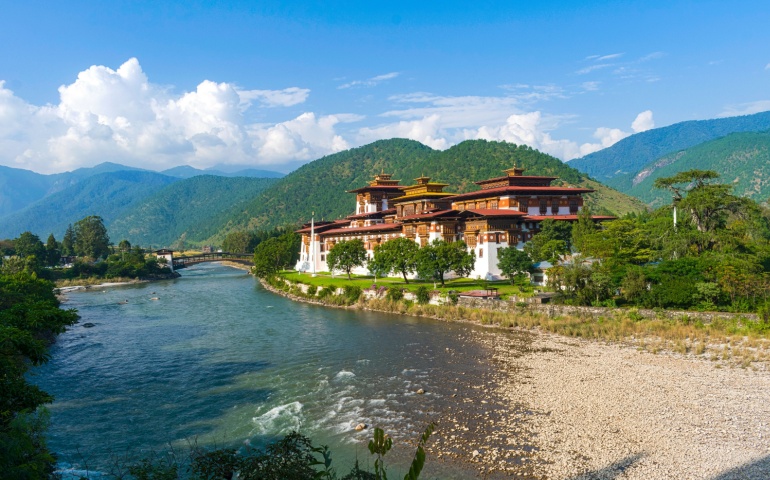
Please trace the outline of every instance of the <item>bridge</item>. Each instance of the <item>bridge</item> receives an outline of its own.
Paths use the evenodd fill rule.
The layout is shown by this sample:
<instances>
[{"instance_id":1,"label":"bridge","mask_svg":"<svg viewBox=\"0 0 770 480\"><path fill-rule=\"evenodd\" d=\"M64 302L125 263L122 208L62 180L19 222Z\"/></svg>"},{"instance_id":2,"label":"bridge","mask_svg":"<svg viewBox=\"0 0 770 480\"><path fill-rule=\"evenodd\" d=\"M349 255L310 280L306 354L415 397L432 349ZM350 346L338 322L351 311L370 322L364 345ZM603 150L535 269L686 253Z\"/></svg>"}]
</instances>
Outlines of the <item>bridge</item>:
<instances>
[{"instance_id":1,"label":"bridge","mask_svg":"<svg viewBox=\"0 0 770 480\"><path fill-rule=\"evenodd\" d=\"M173 266L174 270L184 268L187 266L207 262L220 262L224 261L237 263L250 266L253 266L253 255L245 254L240 254L224 252L213 252L196 255L177 257L173 257Z\"/></svg>"}]
</instances>

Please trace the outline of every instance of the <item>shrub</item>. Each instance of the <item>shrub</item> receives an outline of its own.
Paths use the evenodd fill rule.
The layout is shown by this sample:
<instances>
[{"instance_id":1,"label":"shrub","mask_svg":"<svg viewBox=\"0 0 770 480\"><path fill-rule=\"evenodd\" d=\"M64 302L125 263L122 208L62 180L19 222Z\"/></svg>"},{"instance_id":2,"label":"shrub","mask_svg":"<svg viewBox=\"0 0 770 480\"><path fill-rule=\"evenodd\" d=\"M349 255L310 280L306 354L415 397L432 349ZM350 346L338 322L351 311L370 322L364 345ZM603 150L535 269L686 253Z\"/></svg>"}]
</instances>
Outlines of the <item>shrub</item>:
<instances>
[{"instance_id":1,"label":"shrub","mask_svg":"<svg viewBox=\"0 0 770 480\"><path fill-rule=\"evenodd\" d=\"M392 287L387 290L386 298L389 300L394 301L398 301L402 300L404 296L403 294L403 290L401 288L393 287Z\"/></svg>"},{"instance_id":2,"label":"shrub","mask_svg":"<svg viewBox=\"0 0 770 480\"><path fill-rule=\"evenodd\" d=\"M335 288L331 286L326 286L321 289L317 296L322 299L332 296L335 294Z\"/></svg>"},{"instance_id":3,"label":"shrub","mask_svg":"<svg viewBox=\"0 0 770 480\"><path fill-rule=\"evenodd\" d=\"M362 290L361 287L354 285L345 285L343 288L343 295L348 302L352 304L359 300L362 294Z\"/></svg>"},{"instance_id":4,"label":"shrub","mask_svg":"<svg viewBox=\"0 0 770 480\"><path fill-rule=\"evenodd\" d=\"M416 295L417 303L423 305L429 303L430 299L430 290L425 286L420 286L417 290Z\"/></svg>"}]
</instances>

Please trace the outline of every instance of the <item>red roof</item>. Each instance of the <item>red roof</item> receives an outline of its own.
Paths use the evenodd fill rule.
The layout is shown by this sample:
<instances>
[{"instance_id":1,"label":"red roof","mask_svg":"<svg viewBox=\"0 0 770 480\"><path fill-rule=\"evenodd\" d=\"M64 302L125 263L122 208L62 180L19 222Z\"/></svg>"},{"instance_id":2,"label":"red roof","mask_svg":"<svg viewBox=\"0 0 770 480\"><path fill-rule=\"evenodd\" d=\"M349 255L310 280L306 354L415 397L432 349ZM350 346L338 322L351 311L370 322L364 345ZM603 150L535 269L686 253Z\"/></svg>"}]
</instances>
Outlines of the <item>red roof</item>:
<instances>
[{"instance_id":1,"label":"red roof","mask_svg":"<svg viewBox=\"0 0 770 480\"><path fill-rule=\"evenodd\" d=\"M549 180L551 181L556 179L559 177L541 176L529 176L520 175L516 176L502 176L484 180L475 182L473 183L480 185L510 179L539 180ZM513 180L511 181L517 181Z\"/></svg>"},{"instance_id":2,"label":"red roof","mask_svg":"<svg viewBox=\"0 0 770 480\"><path fill-rule=\"evenodd\" d=\"M514 210L506 209L468 209L464 211L467 211L476 214L484 216L526 216L527 213Z\"/></svg>"},{"instance_id":3,"label":"red roof","mask_svg":"<svg viewBox=\"0 0 770 480\"><path fill-rule=\"evenodd\" d=\"M346 217L348 219L355 219L368 218L380 216L381 217L387 215L394 214L397 210L394 208L384 210L375 212L369 212L358 214L351 215Z\"/></svg>"},{"instance_id":4,"label":"red roof","mask_svg":"<svg viewBox=\"0 0 770 480\"><path fill-rule=\"evenodd\" d=\"M349 193L355 193L376 190L402 190L405 186L395 185L374 185L376 186L367 185L367 186L352 190L346 192Z\"/></svg>"},{"instance_id":5,"label":"red roof","mask_svg":"<svg viewBox=\"0 0 770 480\"><path fill-rule=\"evenodd\" d=\"M465 199L470 199L480 197L486 197L496 195L511 194L526 195L535 194L535 195L544 193L557 195L570 194L578 194L594 192L593 189L584 188L562 187L540 187L518 186L504 186L502 187L484 189L457 195L452 197L446 197L452 202Z\"/></svg>"},{"instance_id":6,"label":"red roof","mask_svg":"<svg viewBox=\"0 0 770 480\"><path fill-rule=\"evenodd\" d=\"M362 227L350 228L339 228L325 231L323 235L340 234L352 234L374 232L382 231L383 232L388 232L402 229L402 225L399 223L383 223L380 224Z\"/></svg>"},{"instance_id":7,"label":"red roof","mask_svg":"<svg viewBox=\"0 0 770 480\"><path fill-rule=\"evenodd\" d=\"M448 209L440 209L423 213L406 216L398 218L399 221L405 221L427 219L436 218L444 216L453 215L458 215L460 211Z\"/></svg>"},{"instance_id":8,"label":"red roof","mask_svg":"<svg viewBox=\"0 0 770 480\"><path fill-rule=\"evenodd\" d=\"M325 231L331 228L339 227L341 225L346 225L350 223L350 220L341 219L343 220L337 220L333 222L324 222L320 224L315 224L314 229L315 233L320 233ZM307 226L295 231L295 233L310 233L311 227Z\"/></svg>"},{"instance_id":9,"label":"red roof","mask_svg":"<svg viewBox=\"0 0 770 480\"><path fill-rule=\"evenodd\" d=\"M579 215L529 215L525 220L541 221L546 219L550 219L564 221L575 221L579 219ZM592 215L591 218L596 221L613 220L617 218L613 216L606 216Z\"/></svg>"}]
</instances>

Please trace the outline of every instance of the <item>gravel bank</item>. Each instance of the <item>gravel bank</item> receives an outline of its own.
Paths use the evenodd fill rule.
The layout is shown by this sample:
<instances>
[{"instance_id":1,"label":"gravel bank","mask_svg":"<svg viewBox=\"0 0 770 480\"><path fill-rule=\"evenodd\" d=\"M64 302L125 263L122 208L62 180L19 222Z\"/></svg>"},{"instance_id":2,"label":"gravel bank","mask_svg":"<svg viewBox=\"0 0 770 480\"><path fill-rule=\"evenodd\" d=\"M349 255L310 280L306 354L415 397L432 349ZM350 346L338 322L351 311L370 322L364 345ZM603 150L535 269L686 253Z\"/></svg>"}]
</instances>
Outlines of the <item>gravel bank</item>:
<instances>
[{"instance_id":1,"label":"gravel bank","mask_svg":"<svg viewBox=\"0 0 770 480\"><path fill-rule=\"evenodd\" d=\"M499 365L497 384L491 396L502 398L515 418L509 418L495 437L504 438L506 433L529 432L534 454L522 465L513 465L500 455L496 457L483 449L472 460L491 478L517 477L559 479L765 479L770 478L770 375L767 371L725 367L719 368L712 362L669 354L652 354L625 347L549 335L534 335L527 352L522 354L521 343L504 334L489 334L478 339L493 349L493 361Z\"/></svg>"}]
</instances>

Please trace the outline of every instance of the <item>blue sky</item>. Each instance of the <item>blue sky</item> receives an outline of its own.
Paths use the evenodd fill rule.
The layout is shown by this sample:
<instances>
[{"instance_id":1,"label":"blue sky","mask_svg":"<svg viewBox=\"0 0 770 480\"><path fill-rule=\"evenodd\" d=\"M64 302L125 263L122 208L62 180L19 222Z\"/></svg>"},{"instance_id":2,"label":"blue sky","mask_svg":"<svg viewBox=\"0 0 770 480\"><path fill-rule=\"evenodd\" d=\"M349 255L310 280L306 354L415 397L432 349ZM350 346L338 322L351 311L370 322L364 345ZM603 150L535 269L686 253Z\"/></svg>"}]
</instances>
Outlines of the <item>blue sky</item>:
<instances>
[{"instance_id":1,"label":"blue sky","mask_svg":"<svg viewBox=\"0 0 770 480\"><path fill-rule=\"evenodd\" d=\"M687 120L770 111L770 6L760 1L673 1L407 2L164 2L124 1L6 2L0 13L0 164L50 173L111 161L158 170L186 163L203 169L218 164L237 164L286 171L321 156L382 138L407 137L444 149L465 139L482 138L527 144L566 160L603 148L632 133Z\"/></svg>"}]
</instances>

